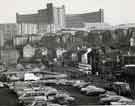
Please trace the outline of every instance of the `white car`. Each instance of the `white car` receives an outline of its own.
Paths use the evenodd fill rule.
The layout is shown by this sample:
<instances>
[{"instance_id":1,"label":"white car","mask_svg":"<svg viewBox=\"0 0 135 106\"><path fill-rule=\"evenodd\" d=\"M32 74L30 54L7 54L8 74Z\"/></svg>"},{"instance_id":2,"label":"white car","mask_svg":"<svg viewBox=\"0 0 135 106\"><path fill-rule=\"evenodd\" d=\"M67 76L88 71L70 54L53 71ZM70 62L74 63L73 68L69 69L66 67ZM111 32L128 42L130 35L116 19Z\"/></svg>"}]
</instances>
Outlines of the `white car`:
<instances>
[{"instance_id":1,"label":"white car","mask_svg":"<svg viewBox=\"0 0 135 106\"><path fill-rule=\"evenodd\" d=\"M44 91L47 96L51 95L55 95L59 92L54 88L50 87L45 87Z\"/></svg>"},{"instance_id":2,"label":"white car","mask_svg":"<svg viewBox=\"0 0 135 106\"><path fill-rule=\"evenodd\" d=\"M82 81L78 80L80 81L76 81L76 83L72 86L79 88L81 88L88 85L90 83Z\"/></svg>"},{"instance_id":3,"label":"white car","mask_svg":"<svg viewBox=\"0 0 135 106\"><path fill-rule=\"evenodd\" d=\"M57 80L56 84L59 85L64 85L73 86L73 84L77 81L73 80L62 79L58 79L60 80Z\"/></svg>"},{"instance_id":4,"label":"white car","mask_svg":"<svg viewBox=\"0 0 135 106\"><path fill-rule=\"evenodd\" d=\"M84 92L88 91L90 89L95 89L97 87L90 85L84 88L81 88L81 91Z\"/></svg>"},{"instance_id":5,"label":"white car","mask_svg":"<svg viewBox=\"0 0 135 106\"><path fill-rule=\"evenodd\" d=\"M86 92L87 95L97 95L105 93L105 89L99 88L94 88L96 89L91 89Z\"/></svg>"},{"instance_id":6,"label":"white car","mask_svg":"<svg viewBox=\"0 0 135 106\"><path fill-rule=\"evenodd\" d=\"M25 81L34 81L39 80L41 79L32 73L25 73L24 78Z\"/></svg>"},{"instance_id":7,"label":"white car","mask_svg":"<svg viewBox=\"0 0 135 106\"><path fill-rule=\"evenodd\" d=\"M105 89L96 87L97 86L92 86L90 85L85 88L82 88L81 90L82 92L86 92L87 95L95 95L105 93Z\"/></svg>"}]
</instances>

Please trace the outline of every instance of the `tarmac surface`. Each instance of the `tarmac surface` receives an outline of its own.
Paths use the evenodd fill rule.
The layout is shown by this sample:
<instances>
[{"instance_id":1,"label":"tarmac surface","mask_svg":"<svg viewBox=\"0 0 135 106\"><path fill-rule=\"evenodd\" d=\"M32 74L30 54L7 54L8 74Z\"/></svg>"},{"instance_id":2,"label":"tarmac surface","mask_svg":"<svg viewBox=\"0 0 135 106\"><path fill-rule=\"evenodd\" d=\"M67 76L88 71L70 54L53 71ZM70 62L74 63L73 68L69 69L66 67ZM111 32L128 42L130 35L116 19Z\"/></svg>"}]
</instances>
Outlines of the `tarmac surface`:
<instances>
[{"instance_id":1,"label":"tarmac surface","mask_svg":"<svg viewBox=\"0 0 135 106\"><path fill-rule=\"evenodd\" d=\"M68 106L83 106L87 105L85 106L94 105L99 105L99 100L98 96L88 96L80 92L80 90L71 86L63 85L50 85L50 86L55 88L60 91L69 93L70 95L71 96L75 98L75 102L72 103ZM111 83L109 82L104 80L94 75L88 75L90 76L82 75L80 73L81 77L72 78L73 76L71 75L75 75L77 74L75 73L79 71L76 71L76 68L70 67L54 67L47 70L52 73L53 73L57 72L61 74L65 74L69 77L66 78L70 80L76 79L74 80L79 80L90 81L93 85L103 88L107 85L105 84ZM7 93L7 91L1 89L0 94L2 94L3 96L2 92L5 93L4 96L3 97L0 95L0 103L4 102L6 100L10 102L14 105L10 105L6 104L3 106L18 106L15 104L17 100L14 95ZM14 103L11 102L15 101ZM3 98L4 97L6 98Z\"/></svg>"},{"instance_id":2,"label":"tarmac surface","mask_svg":"<svg viewBox=\"0 0 135 106\"><path fill-rule=\"evenodd\" d=\"M18 106L18 101L19 103L18 98L16 94L16 93L11 90L10 90L7 88L0 88L0 106Z\"/></svg>"},{"instance_id":3,"label":"tarmac surface","mask_svg":"<svg viewBox=\"0 0 135 106\"><path fill-rule=\"evenodd\" d=\"M80 90L76 88L69 86L51 86L57 89L62 91L63 92L68 92L70 95L71 96L75 98L75 103L74 101L71 105L70 103L70 106L79 106L88 105L86 106L93 105L99 105L98 100L99 102L98 97L99 96L88 96L80 92Z\"/></svg>"}]
</instances>

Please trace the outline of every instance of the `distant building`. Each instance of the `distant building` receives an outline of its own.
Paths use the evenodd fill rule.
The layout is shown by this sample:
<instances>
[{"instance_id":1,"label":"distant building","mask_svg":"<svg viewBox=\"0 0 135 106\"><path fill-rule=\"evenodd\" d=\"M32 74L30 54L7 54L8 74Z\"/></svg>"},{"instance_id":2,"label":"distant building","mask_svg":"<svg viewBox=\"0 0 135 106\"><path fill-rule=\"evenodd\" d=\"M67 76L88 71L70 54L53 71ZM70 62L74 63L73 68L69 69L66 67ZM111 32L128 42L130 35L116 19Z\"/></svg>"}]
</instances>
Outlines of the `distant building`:
<instances>
[{"instance_id":1,"label":"distant building","mask_svg":"<svg viewBox=\"0 0 135 106\"><path fill-rule=\"evenodd\" d=\"M7 65L16 64L19 57L19 54L17 50L15 49L3 49L5 50L1 50L1 58L2 62L6 64L7 67Z\"/></svg>"},{"instance_id":2,"label":"distant building","mask_svg":"<svg viewBox=\"0 0 135 106\"><path fill-rule=\"evenodd\" d=\"M3 31L0 31L0 47L2 48L4 45L4 36Z\"/></svg>"},{"instance_id":3,"label":"distant building","mask_svg":"<svg viewBox=\"0 0 135 106\"><path fill-rule=\"evenodd\" d=\"M129 24L123 24L117 25L116 24L115 29L123 29L134 28L135 27L135 23L127 23Z\"/></svg>"},{"instance_id":4,"label":"distant building","mask_svg":"<svg viewBox=\"0 0 135 106\"><path fill-rule=\"evenodd\" d=\"M103 23L104 21L104 13L103 9L98 10L100 11L90 13L78 14L65 14L65 7L64 5L60 7L54 7L52 3L48 3L47 6L47 8L45 9L38 10L38 13L34 14L30 14L22 15L17 13L16 16L18 32L18 35L35 34L39 34L44 35L44 34L49 32L53 33L58 31L64 28L83 28L85 27L85 23Z\"/></svg>"},{"instance_id":5,"label":"distant building","mask_svg":"<svg viewBox=\"0 0 135 106\"><path fill-rule=\"evenodd\" d=\"M78 14L72 14L66 15L66 27L71 28L81 28L85 27L85 23L103 23L104 21L104 10L103 9L99 9L99 11L95 12L88 13Z\"/></svg>"},{"instance_id":6,"label":"distant building","mask_svg":"<svg viewBox=\"0 0 135 106\"><path fill-rule=\"evenodd\" d=\"M106 23L85 23L85 27L88 31L93 30L113 30L116 29L112 26Z\"/></svg>"},{"instance_id":7,"label":"distant building","mask_svg":"<svg viewBox=\"0 0 135 106\"><path fill-rule=\"evenodd\" d=\"M13 41L14 46L17 46L26 44L28 40L28 36L15 36L14 40Z\"/></svg>"},{"instance_id":8,"label":"distant building","mask_svg":"<svg viewBox=\"0 0 135 106\"><path fill-rule=\"evenodd\" d=\"M9 41L13 40L14 37L17 33L17 27L15 23L6 23L4 24L0 24L0 38L1 44L0 45L3 46L5 45L3 44L7 41Z\"/></svg>"},{"instance_id":9,"label":"distant building","mask_svg":"<svg viewBox=\"0 0 135 106\"><path fill-rule=\"evenodd\" d=\"M52 3L48 3L47 6L47 8L45 9L38 10L38 13L35 14L21 15L17 13L16 16L16 18L18 26L18 33L19 35L30 34L35 34L40 33L38 34L43 34L47 32L55 32L60 29L65 27L65 8L64 6L60 7L54 7Z\"/></svg>"},{"instance_id":10,"label":"distant building","mask_svg":"<svg viewBox=\"0 0 135 106\"><path fill-rule=\"evenodd\" d=\"M16 23L7 23L3 24L0 24L0 31L2 31L4 35L4 39L6 40L10 40L16 35L17 31L17 27Z\"/></svg>"},{"instance_id":11,"label":"distant building","mask_svg":"<svg viewBox=\"0 0 135 106\"><path fill-rule=\"evenodd\" d=\"M131 37L130 40L130 45L131 47L135 47L135 32L133 32Z\"/></svg>"},{"instance_id":12,"label":"distant building","mask_svg":"<svg viewBox=\"0 0 135 106\"><path fill-rule=\"evenodd\" d=\"M37 42L41 40L42 36L33 34L30 35L26 36L28 35L21 36L19 35L15 36L13 42L14 46L17 46L26 44L29 38L29 42L34 43L32 42Z\"/></svg>"},{"instance_id":13,"label":"distant building","mask_svg":"<svg viewBox=\"0 0 135 106\"><path fill-rule=\"evenodd\" d=\"M23 51L23 57L26 58L30 58L34 56L35 54L35 48L30 44L26 44L28 45L24 46Z\"/></svg>"}]
</instances>

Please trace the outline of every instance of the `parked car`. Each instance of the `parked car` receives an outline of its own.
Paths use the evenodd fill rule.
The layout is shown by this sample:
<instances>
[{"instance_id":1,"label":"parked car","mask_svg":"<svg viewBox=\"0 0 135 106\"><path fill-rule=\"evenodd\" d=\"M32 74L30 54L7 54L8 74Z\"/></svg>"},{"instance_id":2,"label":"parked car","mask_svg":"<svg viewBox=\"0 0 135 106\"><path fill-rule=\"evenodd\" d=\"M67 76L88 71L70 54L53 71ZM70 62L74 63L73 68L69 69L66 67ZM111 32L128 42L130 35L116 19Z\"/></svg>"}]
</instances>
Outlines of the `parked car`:
<instances>
[{"instance_id":1,"label":"parked car","mask_svg":"<svg viewBox=\"0 0 135 106\"><path fill-rule=\"evenodd\" d=\"M118 105L125 105L132 102L133 100L122 96L116 95L109 95L100 99L100 103L105 104Z\"/></svg>"},{"instance_id":2,"label":"parked car","mask_svg":"<svg viewBox=\"0 0 135 106\"><path fill-rule=\"evenodd\" d=\"M90 86L84 87L86 88L81 88L81 91L86 93L88 95L97 95L105 93L105 89L96 87L97 86L88 85Z\"/></svg>"},{"instance_id":3,"label":"parked car","mask_svg":"<svg viewBox=\"0 0 135 106\"><path fill-rule=\"evenodd\" d=\"M108 95L108 96L101 98L100 101L101 104L110 104L110 102L116 102L120 100L121 98L121 96L115 95Z\"/></svg>"},{"instance_id":4,"label":"parked car","mask_svg":"<svg viewBox=\"0 0 135 106\"><path fill-rule=\"evenodd\" d=\"M47 96L54 95L55 95L59 92L54 88L50 87L45 87L44 91Z\"/></svg>"},{"instance_id":5,"label":"parked car","mask_svg":"<svg viewBox=\"0 0 135 106\"><path fill-rule=\"evenodd\" d=\"M25 104L29 104L33 102L31 101L35 101L33 100L40 98L41 100L41 98L45 100L47 100L47 98L45 94L46 93L40 92L36 92L32 91L34 92L29 92L28 94L28 92L23 94L23 95L19 97L19 100L23 100Z\"/></svg>"},{"instance_id":6,"label":"parked car","mask_svg":"<svg viewBox=\"0 0 135 106\"><path fill-rule=\"evenodd\" d=\"M35 73L25 73L24 78L25 81L35 81L40 79L40 77L38 77L35 75L33 74Z\"/></svg>"},{"instance_id":7,"label":"parked car","mask_svg":"<svg viewBox=\"0 0 135 106\"><path fill-rule=\"evenodd\" d=\"M80 89L84 87L89 85L90 83L83 81L80 80L76 81L76 83L72 86L79 88Z\"/></svg>"},{"instance_id":8,"label":"parked car","mask_svg":"<svg viewBox=\"0 0 135 106\"><path fill-rule=\"evenodd\" d=\"M77 81L73 80L61 79L60 79L55 83L58 85L66 85L71 86Z\"/></svg>"}]
</instances>

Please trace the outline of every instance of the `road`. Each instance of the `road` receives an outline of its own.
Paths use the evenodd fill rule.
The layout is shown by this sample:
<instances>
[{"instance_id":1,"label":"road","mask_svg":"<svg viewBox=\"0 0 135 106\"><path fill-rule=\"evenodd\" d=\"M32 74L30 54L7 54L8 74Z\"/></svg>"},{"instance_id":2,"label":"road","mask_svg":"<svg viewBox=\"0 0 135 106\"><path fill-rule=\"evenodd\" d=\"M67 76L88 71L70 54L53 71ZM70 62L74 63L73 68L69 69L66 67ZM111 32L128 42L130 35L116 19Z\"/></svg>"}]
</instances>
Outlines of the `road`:
<instances>
[{"instance_id":1,"label":"road","mask_svg":"<svg viewBox=\"0 0 135 106\"><path fill-rule=\"evenodd\" d=\"M70 106L74 106L87 105L99 105L99 101L98 103L99 99L98 101L98 96L88 96L80 92L80 90L76 88L69 86L64 86L60 85L62 86L52 86L55 88L64 92L68 92L71 96L75 98L75 103L74 101L71 105L70 103Z\"/></svg>"}]
</instances>

